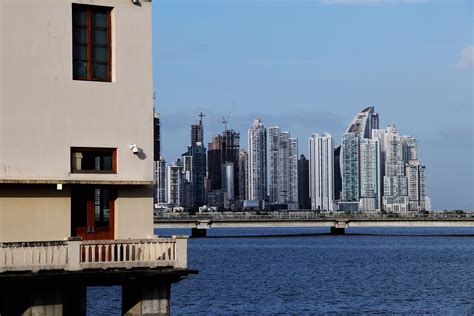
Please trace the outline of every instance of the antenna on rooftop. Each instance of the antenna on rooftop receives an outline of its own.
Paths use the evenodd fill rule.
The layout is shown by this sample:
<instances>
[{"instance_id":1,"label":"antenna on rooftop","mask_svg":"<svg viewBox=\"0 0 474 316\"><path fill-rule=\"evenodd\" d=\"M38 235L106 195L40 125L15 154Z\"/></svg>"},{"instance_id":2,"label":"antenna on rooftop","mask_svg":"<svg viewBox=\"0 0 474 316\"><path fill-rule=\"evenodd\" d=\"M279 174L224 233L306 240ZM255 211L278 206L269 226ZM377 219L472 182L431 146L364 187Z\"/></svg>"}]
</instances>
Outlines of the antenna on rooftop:
<instances>
[{"instance_id":1,"label":"antenna on rooftop","mask_svg":"<svg viewBox=\"0 0 474 316\"><path fill-rule=\"evenodd\" d=\"M228 120L228 115L227 117L223 116L222 118L222 122L224 125L226 131L227 129L227 125L229 121Z\"/></svg>"}]
</instances>

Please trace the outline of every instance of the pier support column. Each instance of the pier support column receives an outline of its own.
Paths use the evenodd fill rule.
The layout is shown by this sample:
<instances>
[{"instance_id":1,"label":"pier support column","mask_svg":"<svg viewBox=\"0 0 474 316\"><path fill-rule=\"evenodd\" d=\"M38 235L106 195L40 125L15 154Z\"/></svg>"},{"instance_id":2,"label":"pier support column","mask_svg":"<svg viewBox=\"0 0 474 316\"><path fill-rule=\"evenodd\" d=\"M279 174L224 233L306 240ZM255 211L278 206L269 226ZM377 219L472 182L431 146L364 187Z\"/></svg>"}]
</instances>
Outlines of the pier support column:
<instances>
[{"instance_id":1,"label":"pier support column","mask_svg":"<svg viewBox=\"0 0 474 316\"><path fill-rule=\"evenodd\" d=\"M170 293L171 283L166 283L164 284L158 284L155 286L135 284L124 284L122 288L122 315L133 316L170 315Z\"/></svg>"},{"instance_id":2,"label":"pier support column","mask_svg":"<svg viewBox=\"0 0 474 316\"><path fill-rule=\"evenodd\" d=\"M86 291L85 287L67 287L41 286L29 284L24 284L19 286L11 287L3 293L1 293L0 302L0 315L50 315L55 316L70 315L79 316L86 315Z\"/></svg>"},{"instance_id":3,"label":"pier support column","mask_svg":"<svg viewBox=\"0 0 474 316\"><path fill-rule=\"evenodd\" d=\"M192 232L191 237L196 238L202 237L206 237L207 235L207 229L196 228L192 228Z\"/></svg>"},{"instance_id":4,"label":"pier support column","mask_svg":"<svg viewBox=\"0 0 474 316\"><path fill-rule=\"evenodd\" d=\"M332 226L334 227L330 227L330 234L333 235L344 235L345 233L345 229L344 227L340 228L342 227L336 227Z\"/></svg>"}]
</instances>

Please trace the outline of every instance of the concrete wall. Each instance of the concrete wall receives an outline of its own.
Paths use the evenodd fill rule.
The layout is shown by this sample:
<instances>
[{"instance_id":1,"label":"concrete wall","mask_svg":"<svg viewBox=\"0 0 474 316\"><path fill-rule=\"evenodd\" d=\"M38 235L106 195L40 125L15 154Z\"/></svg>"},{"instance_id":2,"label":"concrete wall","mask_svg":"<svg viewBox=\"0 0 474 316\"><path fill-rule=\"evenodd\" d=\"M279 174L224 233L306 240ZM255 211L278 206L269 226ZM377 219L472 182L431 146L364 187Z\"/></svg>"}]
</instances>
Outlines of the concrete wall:
<instances>
[{"instance_id":1,"label":"concrete wall","mask_svg":"<svg viewBox=\"0 0 474 316\"><path fill-rule=\"evenodd\" d=\"M153 220L153 199L151 197L154 189L150 186L136 187L137 186L119 187L118 197L116 204L115 237L117 239L140 238L148 238L152 236L154 227Z\"/></svg>"},{"instance_id":2,"label":"concrete wall","mask_svg":"<svg viewBox=\"0 0 474 316\"><path fill-rule=\"evenodd\" d=\"M142 1L141 6L133 5L130 0L87 0L77 1L55 0L44 1L28 0L0 0L0 179L70 179L153 180L153 97L152 78L151 3ZM72 3L112 6L112 82L81 81L72 79ZM114 175L98 175L70 174L70 146L89 147L116 147L118 152L118 173ZM144 154L141 158L129 151L129 144L137 144Z\"/></svg>"},{"instance_id":3,"label":"concrete wall","mask_svg":"<svg viewBox=\"0 0 474 316\"><path fill-rule=\"evenodd\" d=\"M39 185L21 186L17 185L13 186L0 185L0 241L24 241L47 240L61 240L71 235L70 230L70 193L67 187L61 191L57 191L55 185Z\"/></svg>"},{"instance_id":4,"label":"concrete wall","mask_svg":"<svg viewBox=\"0 0 474 316\"><path fill-rule=\"evenodd\" d=\"M62 190L58 191L55 185L0 185L0 241L8 242L17 241L33 241L62 240L73 235L71 231L71 209L70 186L65 184ZM151 198L152 186L127 186L118 188L118 197L115 203L115 223L114 234L116 239L122 239L135 238L140 239L152 237L153 231L153 202Z\"/></svg>"}]
</instances>

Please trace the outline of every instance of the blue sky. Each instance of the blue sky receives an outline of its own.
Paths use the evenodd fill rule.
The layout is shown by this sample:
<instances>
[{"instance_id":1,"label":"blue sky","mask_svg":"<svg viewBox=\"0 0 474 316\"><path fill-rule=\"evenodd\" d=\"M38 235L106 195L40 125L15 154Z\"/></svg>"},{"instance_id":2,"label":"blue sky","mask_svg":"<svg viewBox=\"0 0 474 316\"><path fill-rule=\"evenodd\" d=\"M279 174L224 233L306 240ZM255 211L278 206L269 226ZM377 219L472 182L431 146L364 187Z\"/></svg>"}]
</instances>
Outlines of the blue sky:
<instances>
[{"instance_id":1,"label":"blue sky","mask_svg":"<svg viewBox=\"0 0 474 316\"><path fill-rule=\"evenodd\" d=\"M373 105L380 116L381 127L394 123L401 133L418 136L420 159L426 164L428 172L428 191L435 209L474 209L474 94L474 47L474 0L280 0L153 0L154 83L157 99L155 104L162 117L162 152L168 163L177 159L189 143L189 125L198 119L199 112L205 112L205 142L223 129L221 116L229 116L229 126L241 132L241 147L247 148L247 130L254 118L261 118L266 126L278 125L299 139L300 153L307 154L307 139L313 133L330 132L339 144L341 135L355 114L368 105Z\"/></svg>"}]
</instances>

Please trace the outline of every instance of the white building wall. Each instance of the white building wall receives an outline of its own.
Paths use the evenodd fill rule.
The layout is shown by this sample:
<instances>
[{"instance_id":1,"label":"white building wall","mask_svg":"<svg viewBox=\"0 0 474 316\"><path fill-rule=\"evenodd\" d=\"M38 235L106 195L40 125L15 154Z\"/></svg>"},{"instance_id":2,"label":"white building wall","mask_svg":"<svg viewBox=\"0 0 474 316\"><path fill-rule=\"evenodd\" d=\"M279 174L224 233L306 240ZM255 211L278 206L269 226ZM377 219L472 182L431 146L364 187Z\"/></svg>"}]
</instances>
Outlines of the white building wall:
<instances>
[{"instance_id":1,"label":"white building wall","mask_svg":"<svg viewBox=\"0 0 474 316\"><path fill-rule=\"evenodd\" d=\"M310 194L312 209L315 210L323 210L334 211L334 147L332 137L330 134L325 133L320 136L319 134L314 134L309 140L309 156L310 163L309 167L310 171Z\"/></svg>"}]
</instances>

